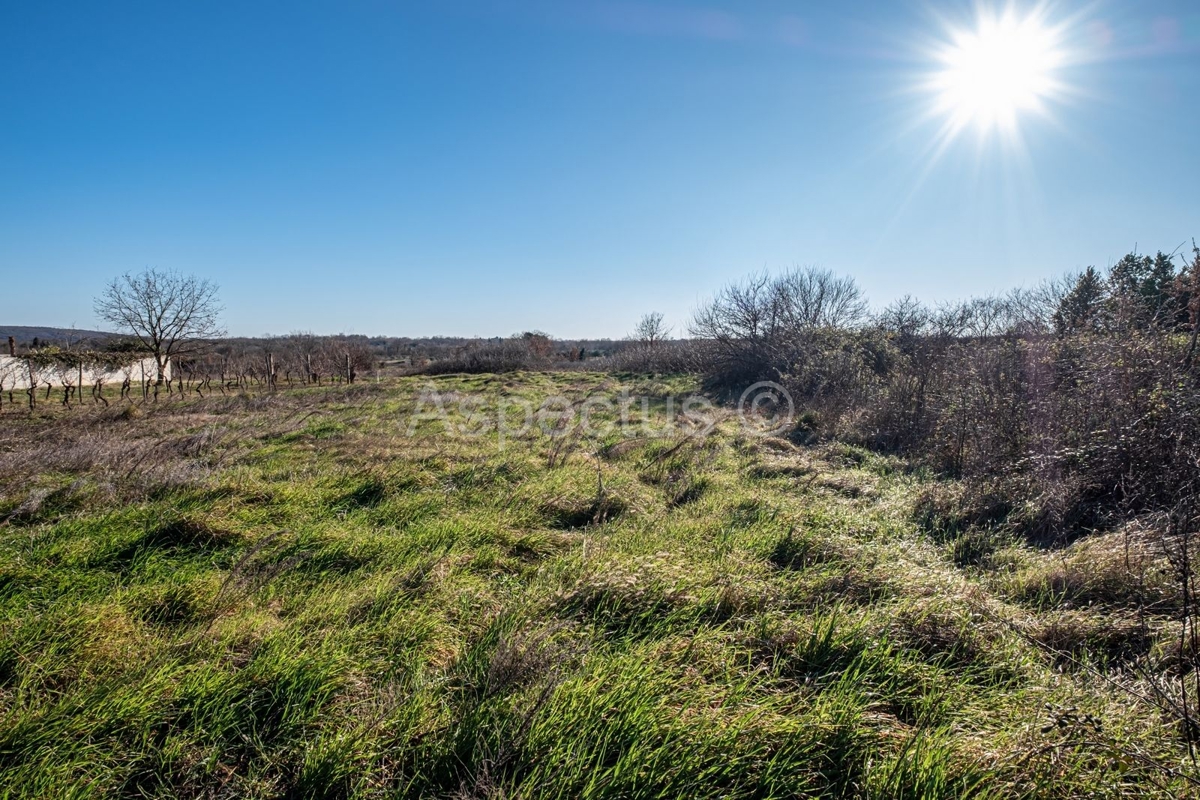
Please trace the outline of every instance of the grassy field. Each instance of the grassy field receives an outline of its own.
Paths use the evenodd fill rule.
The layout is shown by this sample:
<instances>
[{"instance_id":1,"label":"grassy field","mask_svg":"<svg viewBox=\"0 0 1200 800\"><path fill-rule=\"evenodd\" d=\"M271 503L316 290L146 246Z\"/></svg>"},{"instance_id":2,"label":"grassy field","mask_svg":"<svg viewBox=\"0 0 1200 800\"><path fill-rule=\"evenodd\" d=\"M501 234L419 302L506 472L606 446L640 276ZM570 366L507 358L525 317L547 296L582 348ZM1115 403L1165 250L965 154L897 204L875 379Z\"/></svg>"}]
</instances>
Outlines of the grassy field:
<instances>
[{"instance_id":1,"label":"grassy field","mask_svg":"<svg viewBox=\"0 0 1200 800\"><path fill-rule=\"evenodd\" d=\"M1054 551L921 523L921 508L956 491L885 457L838 445L802 447L748 428L729 410L711 410L705 420L679 418L674 400L695 390L688 380L566 373L427 378L127 406L6 410L0 421L0 785L4 797L705 797L1188 796L1196 773L1177 731L1137 689L1124 664L1167 648L1169 616L1133 621L1122 598L1131 550L1105 535ZM498 400L619 397L638 396L628 430L588 431L571 424L501 436L484 425ZM433 388L456 425L426 419L410 431L413 410L429 409ZM1138 591L1157 591L1152 570Z\"/></svg>"}]
</instances>

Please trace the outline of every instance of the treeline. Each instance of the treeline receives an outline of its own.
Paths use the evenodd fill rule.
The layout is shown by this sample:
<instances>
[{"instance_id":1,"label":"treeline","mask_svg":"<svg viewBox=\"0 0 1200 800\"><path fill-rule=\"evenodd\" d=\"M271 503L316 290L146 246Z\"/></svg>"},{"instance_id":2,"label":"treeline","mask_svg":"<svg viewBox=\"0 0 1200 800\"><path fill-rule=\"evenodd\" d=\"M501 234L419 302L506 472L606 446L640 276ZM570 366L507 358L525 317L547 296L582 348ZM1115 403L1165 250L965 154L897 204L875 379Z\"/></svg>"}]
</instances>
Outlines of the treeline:
<instances>
[{"instance_id":1,"label":"treeline","mask_svg":"<svg viewBox=\"0 0 1200 800\"><path fill-rule=\"evenodd\" d=\"M541 332L529 332L508 338L478 339L443 337L420 339L354 336L324 336L301 332L278 337L221 339L190 358L179 359L178 370L183 373L184 383L244 387L266 384L291 386L303 384L353 383L362 375L422 373L495 372L558 367L606 357L625 344L602 340L557 340Z\"/></svg>"},{"instance_id":2,"label":"treeline","mask_svg":"<svg viewBox=\"0 0 1200 800\"><path fill-rule=\"evenodd\" d=\"M543 332L527 332L510 337L469 341L438 358L431 358L416 366L425 374L482 373L507 372L523 370L584 368L595 369L609 367L608 360L628 347L630 343L610 340L558 340Z\"/></svg>"},{"instance_id":3,"label":"treeline","mask_svg":"<svg viewBox=\"0 0 1200 800\"><path fill-rule=\"evenodd\" d=\"M367 342L373 353L383 361L421 366L430 362L469 358L474 351L497 349L503 350L517 340L526 341L533 359L545 358L568 361L583 359L605 358L624 346L623 342L606 339L556 339L537 330L505 337L480 338L476 337L432 337L418 338L396 337L369 337ZM549 341L549 349L542 346L543 341Z\"/></svg>"}]
</instances>

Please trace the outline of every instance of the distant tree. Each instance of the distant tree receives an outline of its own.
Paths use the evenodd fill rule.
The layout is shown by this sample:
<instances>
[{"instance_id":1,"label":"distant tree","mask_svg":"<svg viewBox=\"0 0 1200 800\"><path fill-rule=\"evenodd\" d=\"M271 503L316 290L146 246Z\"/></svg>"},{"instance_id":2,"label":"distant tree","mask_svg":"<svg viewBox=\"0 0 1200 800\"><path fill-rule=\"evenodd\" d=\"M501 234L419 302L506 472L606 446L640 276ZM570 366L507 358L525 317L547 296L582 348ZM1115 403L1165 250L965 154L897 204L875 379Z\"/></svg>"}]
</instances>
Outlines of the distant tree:
<instances>
[{"instance_id":1,"label":"distant tree","mask_svg":"<svg viewBox=\"0 0 1200 800\"><path fill-rule=\"evenodd\" d=\"M1176 278L1174 289L1175 304L1179 314L1179 323L1186 330L1190 330L1190 341L1185 364L1189 369L1195 357L1200 333L1200 248L1193 243L1193 260L1184 267Z\"/></svg>"},{"instance_id":2,"label":"distant tree","mask_svg":"<svg viewBox=\"0 0 1200 800\"><path fill-rule=\"evenodd\" d=\"M168 364L172 358L195 352L205 341L225 335L217 319L223 310L218 301L217 286L208 280L172 272L150 269L136 275L127 274L112 280L95 302L95 312L103 320L132 335L155 360L157 368L156 383L162 385Z\"/></svg>"},{"instance_id":3,"label":"distant tree","mask_svg":"<svg viewBox=\"0 0 1200 800\"><path fill-rule=\"evenodd\" d=\"M529 352L534 358L542 359L547 358L552 354L554 350L552 337L550 335L540 331L526 332L522 333L521 337L527 345Z\"/></svg>"},{"instance_id":4,"label":"distant tree","mask_svg":"<svg viewBox=\"0 0 1200 800\"><path fill-rule=\"evenodd\" d=\"M1122 258L1110 271L1109 280L1114 313L1119 321L1129 326L1141 327L1161 324L1173 317L1173 288L1176 276L1175 266L1172 257L1160 251L1154 257L1129 254Z\"/></svg>"},{"instance_id":5,"label":"distant tree","mask_svg":"<svg viewBox=\"0 0 1200 800\"><path fill-rule=\"evenodd\" d=\"M1063 335L1095 329L1099 320L1105 296L1105 288L1103 282L1094 267L1089 266L1077 279L1074 286L1062 299L1053 316L1056 331Z\"/></svg>"},{"instance_id":6,"label":"distant tree","mask_svg":"<svg viewBox=\"0 0 1200 800\"><path fill-rule=\"evenodd\" d=\"M878 316L878 323L885 331L902 340L912 339L924 333L929 325L931 315L929 309L911 295L906 295L889 304Z\"/></svg>"},{"instance_id":7,"label":"distant tree","mask_svg":"<svg viewBox=\"0 0 1200 800\"><path fill-rule=\"evenodd\" d=\"M651 312L643 316L635 328L631 338L640 343L647 346L653 346L669 338L671 329L664 324L664 315L659 312Z\"/></svg>"}]
</instances>

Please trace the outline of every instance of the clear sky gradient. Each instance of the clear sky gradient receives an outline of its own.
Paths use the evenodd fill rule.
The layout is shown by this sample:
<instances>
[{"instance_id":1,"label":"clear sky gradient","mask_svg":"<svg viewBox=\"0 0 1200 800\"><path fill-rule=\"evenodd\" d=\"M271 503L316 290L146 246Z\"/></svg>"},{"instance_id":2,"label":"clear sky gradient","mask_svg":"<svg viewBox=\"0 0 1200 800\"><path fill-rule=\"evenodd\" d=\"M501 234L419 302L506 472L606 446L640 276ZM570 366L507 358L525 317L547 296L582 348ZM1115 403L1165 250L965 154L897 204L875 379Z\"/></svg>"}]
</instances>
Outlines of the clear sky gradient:
<instances>
[{"instance_id":1,"label":"clear sky gradient","mask_svg":"<svg viewBox=\"0 0 1200 800\"><path fill-rule=\"evenodd\" d=\"M1105 266L1133 248L1170 250L1200 232L1200 7L1194 0L1059 2L1047 12L1066 26L1074 57L1061 76L1073 91L1051 105L1052 116L1021 119L1019 146L998 136L964 135L936 155L939 120L922 118L930 99L914 89L931 68L930 48L949 24L970 25L975 8L962 2L651 2L596 0L257 2L0 2L0 323L96 327L91 301L110 277L150 266L196 273L219 282L230 333L251 335L299 330L401 335L506 335L535 327L563 337L623 336L644 311L659 310L680 330L697 303L749 271L813 264L856 276L876 305L907 293L935 301L993 292L1092 264Z\"/></svg>"}]
</instances>

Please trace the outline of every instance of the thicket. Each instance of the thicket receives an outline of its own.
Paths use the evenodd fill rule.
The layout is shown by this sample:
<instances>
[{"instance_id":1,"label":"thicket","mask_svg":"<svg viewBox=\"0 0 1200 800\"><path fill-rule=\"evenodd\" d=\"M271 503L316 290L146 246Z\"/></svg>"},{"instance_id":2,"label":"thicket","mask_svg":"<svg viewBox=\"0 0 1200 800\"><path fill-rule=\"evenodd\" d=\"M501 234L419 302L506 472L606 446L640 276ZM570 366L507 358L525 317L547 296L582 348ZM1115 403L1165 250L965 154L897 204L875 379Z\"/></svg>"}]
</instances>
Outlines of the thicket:
<instances>
[{"instance_id":1,"label":"thicket","mask_svg":"<svg viewBox=\"0 0 1200 800\"><path fill-rule=\"evenodd\" d=\"M436 375L441 374L468 373L473 374L515 371L547 367L560 356L550 335L539 332L527 332L521 335L504 339L475 342L461 347L447 357L431 361L421 370L426 374ZM578 360L579 356L573 350L569 360Z\"/></svg>"},{"instance_id":2,"label":"thicket","mask_svg":"<svg viewBox=\"0 0 1200 800\"><path fill-rule=\"evenodd\" d=\"M1009 521L1031 538L1069 538L1139 513L1158 512L1195 519L1200 478L1200 376L1196 355L1200 313L1200 249L1179 268L1169 255L1126 256L1105 274L1091 268L1076 277L1005 295L932 308L907 296L872 316L855 282L820 270L799 270L780 276L758 275L726 288L699 311L692 326L694 358L710 389L732 391L761 379L780 382L805 411L802 436L818 434L902 454L942 475L971 479L981 490L978 506L963 513Z\"/></svg>"}]
</instances>

